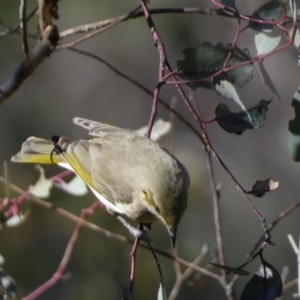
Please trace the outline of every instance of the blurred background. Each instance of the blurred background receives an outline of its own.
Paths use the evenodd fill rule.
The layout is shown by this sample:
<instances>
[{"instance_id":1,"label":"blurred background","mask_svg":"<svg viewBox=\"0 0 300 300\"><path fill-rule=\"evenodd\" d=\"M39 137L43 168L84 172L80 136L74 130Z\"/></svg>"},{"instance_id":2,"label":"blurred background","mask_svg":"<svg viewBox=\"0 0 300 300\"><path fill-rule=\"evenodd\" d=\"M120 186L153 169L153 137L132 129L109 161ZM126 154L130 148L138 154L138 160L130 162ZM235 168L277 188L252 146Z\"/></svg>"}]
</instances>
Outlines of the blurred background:
<instances>
[{"instance_id":1,"label":"blurred background","mask_svg":"<svg viewBox=\"0 0 300 300\"><path fill-rule=\"evenodd\" d=\"M0 107L0 163L7 161L10 173L10 181L25 190L38 179L38 174L33 165L12 164L10 158L19 151L23 141L30 136L49 138L56 133L74 139L89 137L86 132L72 123L72 118L78 116L122 127L136 129L147 125L151 110L152 98L93 59L67 50L55 52L40 65L29 79ZM290 157L287 144L288 121L294 117L291 101L299 85L300 74L297 65L298 52L291 47L266 59L264 63L281 97L282 102L263 84L256 65L253 71L254 79L237 92L246 107L255 106L261 99L272 100L264 127L256 131L247 131L241 136L225 133L215 122L207 126L211 142L228 167L246 189L250 190L255 180L270 178L280 181L280 188L262 198L253 199L256 206L270 224L275 216L299 200L300 188L300 168ZM4 270L15 279L18 285L17 299L24 297L51 277L56 270L75 226L73 222L53 212L28 202L21 208L23 212L30 209L30 215L24 224L14 228L3 227L0 233L0 253L5 259ZM42 295L39 299L121 299L120 284L128 286L129 280L131 246L84 229L66 270L71 276L58 284ZM200 264L203 268L214 258L215 236L212 209L212 200L204 150L196 136L176 118L170 146L165 138L161 140L188 168L191 179L189 205L180 225L177 243L178 255L188 261L193 261L206 243L213 253ZM80 49L88 51L105 59L114 66L150 89L154 91L158 77L158 54L150 31L144 18L138 18L123 23L79 45ZM237 20L204 15L164 14L152 16L166 47L169 61L174 68L177 61L183 59L182 51L187 47L194 47L204 42L215 44L219 42L233 43L237 28ZM231 180L218 163L213 161L217 181L221 186L222 224L227 264L234 267L240 265L262 233L261 224ZM60 31L77 26L123 15L134 9L139 3L133 0L121 1L75 1L65 0L59 2L60 19L55 22ZM284 266L289 266L288 281L297 277L296 257L287 239L288 232L297 239L299 235L299 211L296 210L281 222L272 233L272 239L276 246L267 247L264 258L281 273ZM136 279L134 290L135 299L156 299L159 283L157 268L151 253L144 249L138 249ZM179 291L177 299L226 299L224 292L217 282L193 273ZM17 34L0 39L0 83L5 82L23 59L21 37ZM237 111L238 107L210 90L199 89L195 91L186 88L187 94L194 98L205 120L213 119L216 103L227 103L231 109ZM91 193L84 197L71 196L54 188L50 197L46 200L77 215L96 200ZM0 19L5 24L14 27L19 23L19 0L0 0ZM99 210L89 220L108 230L128 236L127 232L118 221L103 210ZM150 8L186 7L213 8L210 1L150 0ZM170 104L173 96L177 97L176 110L196 126L194 120L173 86L162 86L161 97ZM161 223L152 225L151 237L153 246L171 252L168 235ZM167 292L171 292L175 279L173 261L160 256ZM256 55L253 30L246 30L237 42L240 48L248 48L252 56ZM237 7L242 14L251 14L264 2L259 0L237 2ZM250 276L239 280L235 288L236 294L240 295ZM28 26L28 31L34 35L37 31L37 19L33 17ZM47 166L45 170L48 177L60 172L59 167ZM159 105L158 118L169 119L169 112ZM251 273L255 272L260 264L258 260L245 268ZM36 6L36 1L27 0L28 13ZM295 287L281 299L290 299ZM0 186L0 197L5 197L4 187ZM30 47L34 46L36 40L30 40ZM282 35L282 45L287 40ZM280 34L275 28L274 36Z\"/></svg>"}]
</instances>

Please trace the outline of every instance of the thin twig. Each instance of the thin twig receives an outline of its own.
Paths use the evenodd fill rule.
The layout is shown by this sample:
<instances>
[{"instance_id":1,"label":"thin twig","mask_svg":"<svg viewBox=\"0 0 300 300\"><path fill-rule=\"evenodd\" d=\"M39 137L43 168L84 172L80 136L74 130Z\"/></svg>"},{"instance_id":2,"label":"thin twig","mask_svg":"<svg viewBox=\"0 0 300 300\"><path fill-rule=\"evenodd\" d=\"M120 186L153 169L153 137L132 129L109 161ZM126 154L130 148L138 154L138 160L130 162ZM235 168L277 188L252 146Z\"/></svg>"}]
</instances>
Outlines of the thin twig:
<instances>
[{"instance_id":1,"label":"thin twig","mask_svg":"<svg viewBox=\"0 0 300 300\"><path fill-rule=\"evenodd\" d=\"M133 290L135 274L136 266L136 255L138 247L140 240L141 239L137 238L135 240L130 254L131 258L131 266L130 277L129 290L130 294L133 294Z\"/></svg>"},{"instance_id":2,"label":"thin twig","mask_svg":"<svg viewBox=\"0 0 300 300\"><path fill-rule=\"evenodd\" d=\"M155 119L157 112L157 108L160 89L163 83L162 82L163 76L164 78L165 67L167 63L167 57L165 47L162 39L161 38L159 33L154 23L150 13L147 5L146 0L141 0L140 3L146 19L147 23L152 34L155 45L158 51L159 58L158 77L158 82L156 87L153 93L153 97L152 108L150 118L148 124L147 131L145 135L149 138L150 138L151 132Z\"/></svg>"},{"instance_id":3,"label":"thin twig","mask_svg":"<svg viewBox=\"0 0 300 300\"><path fill-rule=\"evenodd\" d=\"M114 21L105 26L106 25L103 25L98 29L91 33L86 35L83 37L69 43L64 44L60 45L57 46L57 49L64 49L76 46L76 45L85 41L115 26L120 23L129 19L131 15L132 15L141 7L138 7L131 12L130 12L126 15L122 17L118 17L114 19ZM103 24L107 24L105 21ZM60 37L61 39L61 35L60 33Z\"/></svg>"},{"instance_id":4,"label":"thin twig","mask_svg":"<svg viewBox=\"0 0 300 300\"><path fill-rule=\"evenodd\" d=\"M297 203L296 203L287 208L287 209L276 216L274 221L268 226L268 231L271 232L281 220L282 220L289 214L297 208L300 207L300 202L299 202ZM251 256L256 251L259 246L263 241L264 240L264 236L262 235L257 242L253 247L248 256Z\"/></svg>"},{"instance_id":5,"label":"thin twig","mask_svg":"<svg viewBox=\"0 0 300 300\"><path fill-rule=\"evenodd\" d=\"M72 253L74 249L76 243L79 237L80 232L82 228L83 224L81 222L76 224L76 226L72 235L69 241L66 249L60 264L57 270L51 278L23 299L24 300L31 300L35 299L49 289L63 278L64 274L64 272L69 261ZM82 211L81 216L82 220L83 219L88 215L93 214L94 210L99 206L94 204L91 207L86 210Z\"/></svg>"},{"instance_id":6,"label":"thin twig","mask_svg":"<svg viewBox=\"0 0 300 300\"><path fill-rule=\"evenodd\" d=\"M104 229L94 224L84 220L76 216L61 208L56 206L51 203L44 201L36 197L30 196L30 201L47 209L52 210L66 218L76 223L82 223L82 225L90 229L103 235L108 238L112 238L120 242L131 243L133 245L134 241L121 235L116 234L110 231ZM165 257L173 260L176 259L182 266L189 267L203 275L210 277L220 282L220 275L216 274L205 269L195 265L185 260L175 256L171 254L156 248L152 248L155 252ZM11 182L9 187L16 192L23 195L26 192L13 184ZM149 249L146 244L140 243L139 246L146 249ZM5 183L5 179L0 175L0 182Z\"/></svg>"},{"instance_id":7,"label":"thin twig","mask_svg":"<svg viewBox=\"0 0 300 300\"><path fill-rule=\"evenodd\" d=\"M222 265L226 265L224 250L223 239L221 222L220 201L220 195L217 191L217 185L216 183L214 171L212 165L212 161L211 152L207 152L207 165L209 176L211 189L214 215L214 221L216 238L218 254L218 259L220 264ZM226 276L226 272L225 270L221 270L222 277L223 277L225 283L227 280Z\"/></svg>"},{"instance_id":8,"label":"thin twig","mask_svg":"<svg viewBox=\"0 0 300 300\"><path fill-rule=\"evenodd\" d=\"M114 72L119 76L128 81L143 91L147 94L152 97L153 95L152 91L137 81L126 74L122 72L113 66L105 60L99 56L86 51L72 47L67 49L68 50L87 56L92 58L100 62ZM161 98L158 98L159 103L162 105L179 119L184 124L200 139L201 143L205 145L205 143L201 135L190 122L174 109L167 103Z\"/></svg>"},{"instance_id":9,"label":"thin twig","mask_svg":"<svg viewBox=\"0 0 300 300\"><path fill-rule=\"evenodd\" d=\"M8 29L2 32L0 32L0 38L5 36L10 35L14 33L19 31L20 29L20 24L11 29L7 28ZM26 18L24 22L27 23L35 14L38 9L38 6L32 11L31 12Z\"/></svg>"},{"instance_id":10,"label":"thin twig","mask_svg":"<svg viewBox=\"0 0 300 300\"><path fill-rule=\"evenodd\" d=\"M14 93L21 85L34 71L38 65L42 62L45 57L49 55L54 48L58 39L58 31L57 27L51 24L52 8L52 2L44 0L39 0L39 5L38 9L39 15L40 30L42 34L42 41L38 41L36 45L30 54L28 62L24 61L22 62L13 74L5 83L0 86L0 105Z\"/></svg>"},{"instance_id":11,"label":"thin twig","mask_svg":"<svg viewBox=\"0 0 300 300\"><path fill-rule=\"evenodd\" d=\"M156 254L156 252L152 246L151 245L150 241L148 239L147 242L148 246L152 253L154 258L155 259L159 274L160 278L160 282L164 287L164 279L162 271L160 262Z\"/></svg>"},{"instance_id":12,"label":"thin twig","mask_svg":"<svg viewBox=\"0 0 300 300\"><path fill-rule=\"evenodd\" d=\"M30 58L28 42L27 37L27 32L26 13L26 0L21 0L20 3L20 28L21 32L22 44L24 55L25 68L30 68Z\"/></svg>"},{"instance_id":13,"label":"thin twig","mask_svg":"<svg viewBox=\"0 0 300 300\"><path fill-rule=\"evenodd\" d=\"M174 262L176 273L176 281L169 296L168 300L174 300L177 296L179 292L180 288L183 283L191 274L194 271L193 268L189 267L182 273L181 274L180 267L180 266L176 260L174 260ZM200 254L196 257L192 263L194 264L192 265L197 265L204 259L207 254L208 250L208 248L206 244L205 243ZM174 251L174 255L177 256L175 249Z\"/></svg>"},{"instance_id":14,"label":"thin twig","mask_svg":"<svg viewBox=\"0 0 300 300\"><path fill-rule=\"evenodd\" d=\"M287 283L283 286L283 293L287 292L287 291L296 286L298 282L298 278L296 278Z\"/></svg>"},{"instance_id":15,"label":"thin twig","mask_svg":"<svg viewBox=\"0 0 300 300\"><path fill-rule=\"evenodd\" d=\"M128 15L124 15L109 19L97 22L82 25L62 31L60 34L60 39L63 39L71 35L77 34L84 33L95 30L105 27L110 26L110 24L115 23L118 19L122 19L124 21L141 17L145 16L144 15L143 11L137 11L128 17ZM189 8L156 8L152 9L148 9L151 15L156 14L199 14L215 16L229 17L233 18L236 17L234 13L226 12L216 9L211 9Z\"/></svg>"}]
</instances>

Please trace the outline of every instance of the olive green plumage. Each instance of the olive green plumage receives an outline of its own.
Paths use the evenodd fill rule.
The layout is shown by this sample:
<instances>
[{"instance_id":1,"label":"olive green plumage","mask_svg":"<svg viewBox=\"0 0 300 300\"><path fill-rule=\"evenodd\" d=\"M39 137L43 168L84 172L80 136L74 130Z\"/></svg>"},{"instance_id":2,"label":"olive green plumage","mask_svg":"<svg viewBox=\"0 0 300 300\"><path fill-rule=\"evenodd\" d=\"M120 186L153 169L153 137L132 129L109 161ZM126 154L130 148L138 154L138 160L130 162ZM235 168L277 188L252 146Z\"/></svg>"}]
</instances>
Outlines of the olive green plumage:
<instances>
[{"instance_id":1,"label":"olive green plumage","mask_svg":"<svg viewBox=\"0 0 300 300\"><path fill-rule=\"evenodd\" d=\"M74 118L74 123L89 130L89 134L95 137L90 140L84 140L72 141L66 138L55 136L55 145L50 141L33 137L28 138L23 144L20 152L11 159L15 162L51 164L52 162L72 170L81 177L105 206L110 213L126 216L139 222L149 224L159 219L165 224L174 240L177 226L187 205L189 178L186 168L170 153L155 142L132 131L119 128L80 118Z\"/></svg>"}]
</instances>

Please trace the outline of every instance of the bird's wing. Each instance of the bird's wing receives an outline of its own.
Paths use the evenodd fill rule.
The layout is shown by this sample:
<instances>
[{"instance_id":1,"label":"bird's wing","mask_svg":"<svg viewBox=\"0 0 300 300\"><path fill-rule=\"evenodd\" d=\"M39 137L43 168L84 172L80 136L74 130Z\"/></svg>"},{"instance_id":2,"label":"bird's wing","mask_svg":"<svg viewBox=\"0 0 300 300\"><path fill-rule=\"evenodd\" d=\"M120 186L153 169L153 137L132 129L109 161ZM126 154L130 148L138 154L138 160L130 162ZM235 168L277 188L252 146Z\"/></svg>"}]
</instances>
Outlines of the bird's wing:
<instances>
[{"instance_id":1,"label":"bird's wing","mask_svg":"<svg viewBox=\"0 0 300 300\"><path fill-rule=\"evenodd\" d=\"M92 161L92 170L91 175L94 183L98 190L103 190L106 197L110 199L114 202L131 203L132 201L133 186L134 186L129 174L127 177L127 173L130 173L132 168L129 167L129 163L125 157L120 156L120 152L122 152L122 148L120 144L115 145L115 147L111 147L106 145L105 140L103 144L95 142L90 146L89 151Z\"/></svg>"},{"instance_id":2,"label":"bird's wing","mask_svg":"<svg viewBox=\"0 0 300 300\"><path fill-rule=\"evenodd\" d=\"M106 160L109 164L109 159L104 160L96 157L95 152L101 151L101 139L96 138L89 141L81 140L70 143L67 148L63 153L65 159L69 164L72 168L75 173L82 178L85 182L92 190L99 200L106 206L118 213L122 213L114 205L115 199L113 193L114 189L108 183L111 176L110 171L106 166Z\"/></svg>"},{"instance_id":3,"label":"bird's wing","mask_svg":"<svg viewBox=\"0 0 300 300\"><path fill-rule=\"evenodd\" d=\"M74 124L75 124L84 128L88 130L90 135L94 136L101 137L109 136L113 138L123 138L125 134L126 136L131 135L139 135L133 131L112 126L107 124L101 123L83 118L75 117L73 120Z\"/></svg>"}]
</instances>

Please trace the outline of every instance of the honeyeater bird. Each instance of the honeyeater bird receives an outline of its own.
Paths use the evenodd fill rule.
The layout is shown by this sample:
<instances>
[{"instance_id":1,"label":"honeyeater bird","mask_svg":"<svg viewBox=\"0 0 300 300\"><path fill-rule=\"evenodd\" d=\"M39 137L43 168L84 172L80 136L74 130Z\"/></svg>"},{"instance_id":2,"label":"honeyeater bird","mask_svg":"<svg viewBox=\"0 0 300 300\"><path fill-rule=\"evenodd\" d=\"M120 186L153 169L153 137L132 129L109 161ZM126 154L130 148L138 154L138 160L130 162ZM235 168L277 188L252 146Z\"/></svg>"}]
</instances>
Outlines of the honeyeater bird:
<instances>
[{"instance_id":1,"label":"honeyeater bird","mask_svg":"<svg viewBox=\"0 0 300 300\"><path fill-rule=\"evenodd\" d=\"M130 228L134 229L120 216L125 216L135 220L147 226L157 220L161 220L168 230L174 246L175 244L177 226L187 206L188 190L190 181L188 171L172 154L157 143L131 130L123 129L81 118L73 118L75 124L89 130L89 134L94 137L89 140L82 140L73 141L65 137L53 136L50 140L34 137L30 137L24 142L20 151L12 158L12 162L26 163L50 164L54 163L71 170L83 179L101 202L105 205L108 212L121 218Z\"/></svg>"}]
</instances>

